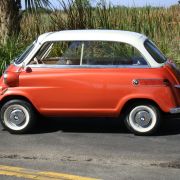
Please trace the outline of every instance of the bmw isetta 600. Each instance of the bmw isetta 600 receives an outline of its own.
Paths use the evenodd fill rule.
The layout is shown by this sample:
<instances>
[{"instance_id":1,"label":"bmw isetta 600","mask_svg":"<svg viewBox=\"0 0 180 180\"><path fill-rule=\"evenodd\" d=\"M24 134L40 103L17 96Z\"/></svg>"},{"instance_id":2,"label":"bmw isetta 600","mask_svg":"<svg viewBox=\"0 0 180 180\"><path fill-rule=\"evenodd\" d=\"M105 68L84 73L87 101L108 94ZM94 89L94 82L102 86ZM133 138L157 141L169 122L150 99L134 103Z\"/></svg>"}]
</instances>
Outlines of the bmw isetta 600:
<instances>
[{"instance_id":1,"label":"bmw isetta 600","mask_svg":"<svg viewBox=\"0 0 180 180\"><path fill-rule=\"evenodd\" d=\"M103 117L119 117L124 114L123 118L118 119L124 121L129 130L136 134L145 135L154 133L158 128L162 119L162 113L180 113L180 78L178 70L173 63L168 60L152 41L142 34L132 32L116 30L71 30L46 33L42 35L27 48L24 53L12 62L1 77L0 84L1 122L6 129L12 133L23 133L28 131L32 126L36 120L36 114L38 113L44 116Z\"/></svg>"}]
</instances>

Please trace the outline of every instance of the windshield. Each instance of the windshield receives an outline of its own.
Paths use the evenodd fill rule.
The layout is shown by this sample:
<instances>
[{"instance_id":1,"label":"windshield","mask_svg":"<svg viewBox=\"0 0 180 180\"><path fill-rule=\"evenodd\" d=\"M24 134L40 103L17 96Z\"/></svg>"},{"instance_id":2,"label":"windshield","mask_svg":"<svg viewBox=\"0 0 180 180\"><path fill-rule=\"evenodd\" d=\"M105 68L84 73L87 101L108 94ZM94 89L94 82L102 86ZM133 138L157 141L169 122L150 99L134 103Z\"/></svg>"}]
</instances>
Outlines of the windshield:
<instances>
[{"instance_id":1,"label":"windshield","mask_svg":"<svg viewBox=\"0 0 180 180\"><path fill-rule=\"evenodd\" d=\"M147 40L144 42L144 45L146 49L150 54L156 62L160 63L164 63L168 60L167 59L163 54L151 41Z\"/></svg>"},{"instance_id":2,"label":"windshield","mask_svg":"<svg viewBox=\"0 0 180 180\"><path fill-rule=\"evenodd\" d=\"M35 44L36 41L35 41L30 45L26 48L26 49L19 57L15 59L15 63L18 64L22 63L24 60L29 54L33 48L34 48Z\"/></svg>"}]
</instances>

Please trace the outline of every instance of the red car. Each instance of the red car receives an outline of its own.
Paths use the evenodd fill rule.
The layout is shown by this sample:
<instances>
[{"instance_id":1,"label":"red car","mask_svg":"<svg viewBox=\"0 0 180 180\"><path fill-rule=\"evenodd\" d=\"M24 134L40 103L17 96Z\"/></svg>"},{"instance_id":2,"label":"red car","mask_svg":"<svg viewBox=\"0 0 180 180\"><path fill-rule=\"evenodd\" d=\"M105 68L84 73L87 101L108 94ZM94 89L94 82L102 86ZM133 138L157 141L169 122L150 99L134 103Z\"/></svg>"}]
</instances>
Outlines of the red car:
<instances>
[{"instance_id":1,"label":"red car","mask_svg":"<svg viewBox=\"0 0 180 180\"><path fill-rule=\"evenodd\" d=\"M170 62L150 40L145 36L141 34L133 32L114 30L73 30L71 31L50 32L42 35L28 47L24 53L16 59L6 70L2 76L0 82L1 123L6 129L12 133L23 133L28 131L36 121L37 113L44 116L99 117L121 117L122 113L124 118L119 118L119 120L124 120L126 125L134 134L145 135L154 133L160 125L162 113L180 113L180 94L179 73L174 64Z\"/></svg>"}]
</instances>

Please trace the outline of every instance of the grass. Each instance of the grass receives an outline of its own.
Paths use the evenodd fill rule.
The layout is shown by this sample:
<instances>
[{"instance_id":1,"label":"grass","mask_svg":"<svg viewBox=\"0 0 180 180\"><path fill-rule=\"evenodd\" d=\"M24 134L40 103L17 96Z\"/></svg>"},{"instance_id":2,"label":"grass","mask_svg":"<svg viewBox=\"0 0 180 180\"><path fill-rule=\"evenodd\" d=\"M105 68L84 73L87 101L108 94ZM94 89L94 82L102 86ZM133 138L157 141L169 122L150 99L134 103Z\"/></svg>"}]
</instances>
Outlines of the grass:
<instances>
[{"instance_id":1,"label":"grass","mask_svg":"<svg viewBox=\"0 0 180 180\"><path fill-rule=\"evenodd\" d=\"M22 39L19 35L19 37L15 37L13 40L12 38L7 41L3 46L0 46L0 55L1 59L0 64L0 73L2 73L14 58L18 56L24 49L27 44L26 45L24 39Z\"/></svg>"},{"instance_id":2,"label":"grass","mask_svg":"<svg viewBox=\"0 0 180 180\"><path fill-rule=\"evenodd\" d=\"M144 34L154 41L166 56L173 60L180 65L180 6L178 5L168 8L160 8L148 7L138 8L116 7L102 3L105 1L100 1L97 7L92 7L87 1L81 0L77 0L73 2L73 0L69 0L67 4L62 1L59 1L59 5L61 6L62 10L56 10L52 12L35 14L35 15L28 13L24 13L21 23L21 32L18 38L16 38L13 40L9 40L6 45L0 48L0 53L2 61L0 63L0 70L1 72L8 63L24 49L27 44L37 38L39 34L50 31L54 31L68 29L116 29L134 31L139 32Z\"/></svg>"}]
</instances>

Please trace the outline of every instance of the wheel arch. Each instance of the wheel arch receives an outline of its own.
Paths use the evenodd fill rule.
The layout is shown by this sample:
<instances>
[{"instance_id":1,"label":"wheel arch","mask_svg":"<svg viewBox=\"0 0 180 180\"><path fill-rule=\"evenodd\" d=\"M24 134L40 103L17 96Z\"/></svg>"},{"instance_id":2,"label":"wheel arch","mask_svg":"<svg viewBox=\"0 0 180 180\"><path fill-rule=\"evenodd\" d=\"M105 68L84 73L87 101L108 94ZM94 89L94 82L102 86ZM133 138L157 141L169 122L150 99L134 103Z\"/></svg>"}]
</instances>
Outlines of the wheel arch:
<instances>
[{"instance_id":1,"label":"wheel arch","mask_svg":"<svg viewBox=\"0 0 180 180\"><path fill-rule=\"evenodd\" d=\"M140 103L144 104L142 103L148 104L148 103L155 106L162 112L164 111L161 109L161 108L158 104L158 103L151 99L145 98L134 98L132 99L131 99L125 102L125 103L119 113L121 114L125 114L129 107L130 107L137 103L142 104Z\"/></svg>"},{"instance_id":2,"label":"wheel arch","mask_svg":"<svg viewBox=\"0 0 180 180\"><path fill-rule=\"evenodd\" d=\"M40 113L39 112L32 102L26 97L22 95L9 95L4 97L3 97L0 102L0 108L7 102L14 99L22 100L26 101L31 104L31 105L36 112L36 113Z\"/></svg>"}]
</instances>

